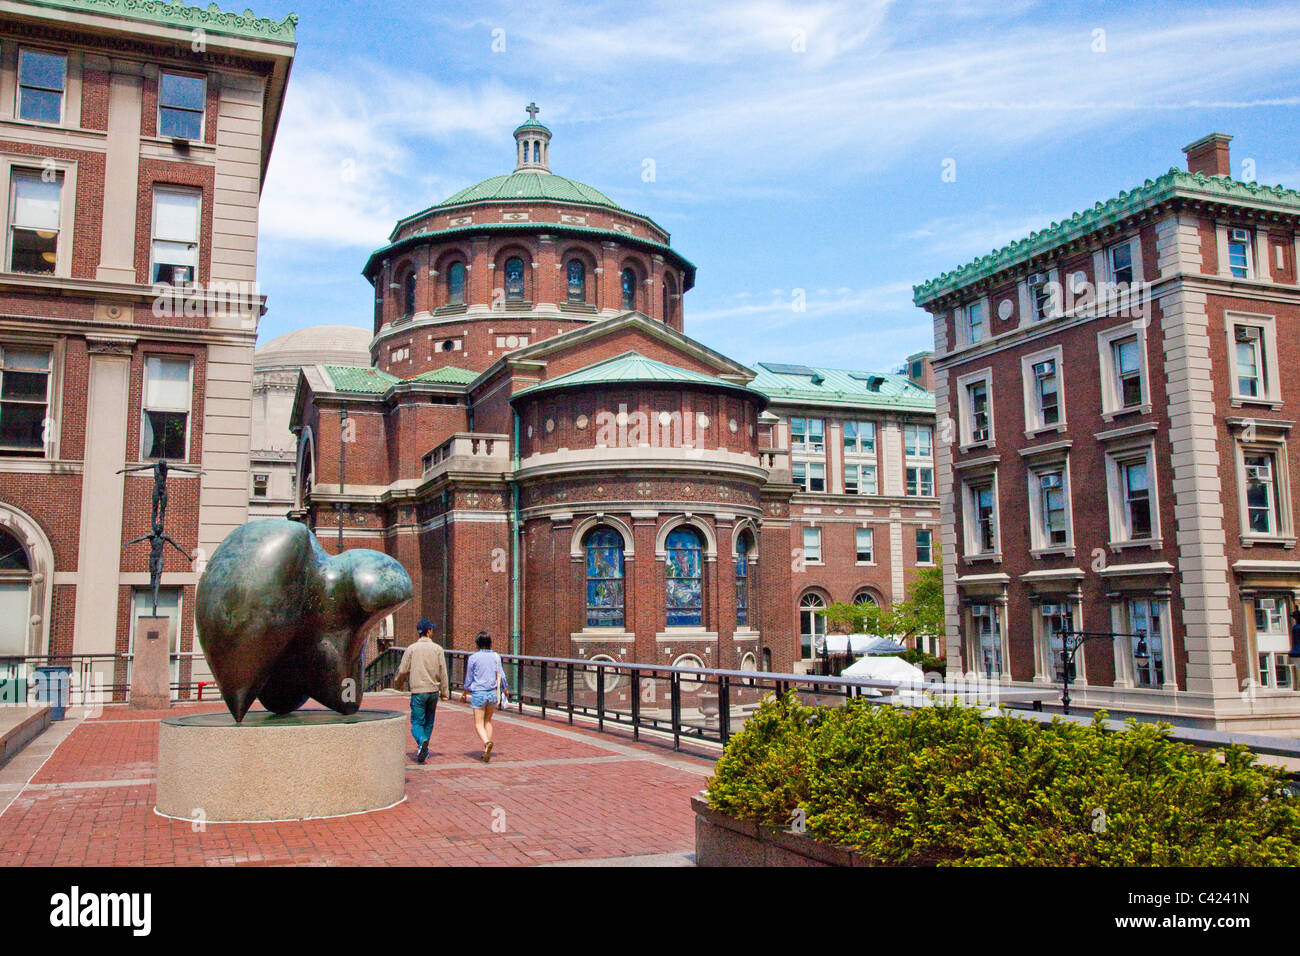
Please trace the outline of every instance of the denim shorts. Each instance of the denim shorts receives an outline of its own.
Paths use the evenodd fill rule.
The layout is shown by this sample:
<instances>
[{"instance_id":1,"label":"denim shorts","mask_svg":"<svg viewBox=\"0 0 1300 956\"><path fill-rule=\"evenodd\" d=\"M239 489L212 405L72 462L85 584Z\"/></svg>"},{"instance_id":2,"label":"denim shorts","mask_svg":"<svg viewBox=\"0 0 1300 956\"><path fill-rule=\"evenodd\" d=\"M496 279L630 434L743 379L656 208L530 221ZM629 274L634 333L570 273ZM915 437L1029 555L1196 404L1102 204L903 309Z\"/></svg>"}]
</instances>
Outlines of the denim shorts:
<instances>
[{"instance_id":1,"label":"denim shorts","mask_svg":"<svg viewBox=\"0 0 1300 956\"><path fill-rule=\"evenodd\" d=\"M498 697L496 688L491 690L481 691L476 690L471 692L471 704L473 709L481 709L489 705L496 707L498 703Z\"/></svg>"}]
</instances>

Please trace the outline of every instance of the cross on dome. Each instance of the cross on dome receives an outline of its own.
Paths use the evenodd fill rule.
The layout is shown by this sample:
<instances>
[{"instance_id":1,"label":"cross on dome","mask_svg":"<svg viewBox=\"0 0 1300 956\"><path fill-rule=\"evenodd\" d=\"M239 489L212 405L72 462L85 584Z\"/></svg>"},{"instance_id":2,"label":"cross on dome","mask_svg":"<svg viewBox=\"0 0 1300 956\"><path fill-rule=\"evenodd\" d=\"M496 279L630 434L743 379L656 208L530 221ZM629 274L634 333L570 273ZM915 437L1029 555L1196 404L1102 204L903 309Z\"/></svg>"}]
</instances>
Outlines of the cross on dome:
<instances>
[{"instance_id":1,"label":"cross on dome","mask_svg":"<svg viewBox=\"0 0 1300 956\"><path fill-rule=\"evenodd\" d=\"M540 111L535 102L530 102L526 108L530 118L513 131L516 141L516 172L527 171L549 172L549 142L552 134L544 125L537 121L536 114Z\"/></svg>"}]
</instances>

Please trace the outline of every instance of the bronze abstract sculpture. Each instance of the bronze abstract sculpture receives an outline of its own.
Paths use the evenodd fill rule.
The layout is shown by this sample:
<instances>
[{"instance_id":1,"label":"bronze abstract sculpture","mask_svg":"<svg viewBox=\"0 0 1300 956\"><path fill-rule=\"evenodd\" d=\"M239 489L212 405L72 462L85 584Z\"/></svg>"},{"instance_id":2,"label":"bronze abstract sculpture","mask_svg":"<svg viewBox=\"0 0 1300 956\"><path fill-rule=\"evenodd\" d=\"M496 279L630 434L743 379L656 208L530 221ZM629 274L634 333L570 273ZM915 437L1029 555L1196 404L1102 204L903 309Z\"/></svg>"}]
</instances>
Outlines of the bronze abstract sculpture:
<instances>
[{"instance_id":1,"label":"bronze abstract sculpture","mask_svg":"<svg viewBox=\"0 0 1300 956\"><path fill-rule=\"evenodd\" d=\"M301 707L309 697L344 715L358 711L362 694L361 656L366 633L382 618L410 600L414 591L409 575L396 560L378 551L357 549L329 556L304 524L280 519L251 521L230 533L211 557L196 589L196 618L200 643L233 718L240 723L255 699L279 716Z\"/></svg>"}]
</instances>

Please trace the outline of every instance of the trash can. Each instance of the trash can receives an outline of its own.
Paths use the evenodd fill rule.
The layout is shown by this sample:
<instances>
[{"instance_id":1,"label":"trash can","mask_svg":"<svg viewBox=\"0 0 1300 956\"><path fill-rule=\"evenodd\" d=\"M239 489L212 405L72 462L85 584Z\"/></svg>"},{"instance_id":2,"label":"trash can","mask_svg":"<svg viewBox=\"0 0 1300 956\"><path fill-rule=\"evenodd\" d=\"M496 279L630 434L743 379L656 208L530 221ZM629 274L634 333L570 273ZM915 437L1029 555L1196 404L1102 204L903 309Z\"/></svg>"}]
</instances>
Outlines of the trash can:
<instances>
[{"instance_id":1,"label":"trash can","mask_svg":"<svg viewBox=\"0 0 1300 956\"><path fill-rule=\"evenodd\" d=\"M51 710L51 720L63 720L70 697L71 667L66 665L40 665L34 669L35 689L35 701L49 705Z\"/></svg>"}]
</instances>

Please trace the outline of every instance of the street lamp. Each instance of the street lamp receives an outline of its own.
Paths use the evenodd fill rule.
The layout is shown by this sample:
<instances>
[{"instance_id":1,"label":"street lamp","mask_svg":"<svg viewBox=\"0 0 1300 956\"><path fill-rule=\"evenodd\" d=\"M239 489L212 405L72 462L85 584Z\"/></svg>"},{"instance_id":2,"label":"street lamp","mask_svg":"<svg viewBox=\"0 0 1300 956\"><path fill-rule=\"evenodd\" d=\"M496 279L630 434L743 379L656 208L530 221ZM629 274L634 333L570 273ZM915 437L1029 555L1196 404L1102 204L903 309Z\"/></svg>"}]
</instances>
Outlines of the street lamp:
<instances>
[{"instance_id":1,"label":"street lamp","mask_svg":"<svg viewBox=\"0 0 1300 956\"><path fill-rule=\"evenodd\" d=\"M1117 632L1081 632L1073 630L1071 618L1067 617L1062 632L1062 699L1063 713L1069 716L1070 708L1069 688L1073 678L1074 661L1077 653L1088 641L1096 639L1138 638L1133 655L1134 661L1140 665L1149 659L1146 631L1142 629L1135 633Z\"/></svg>"}]
</instances>

